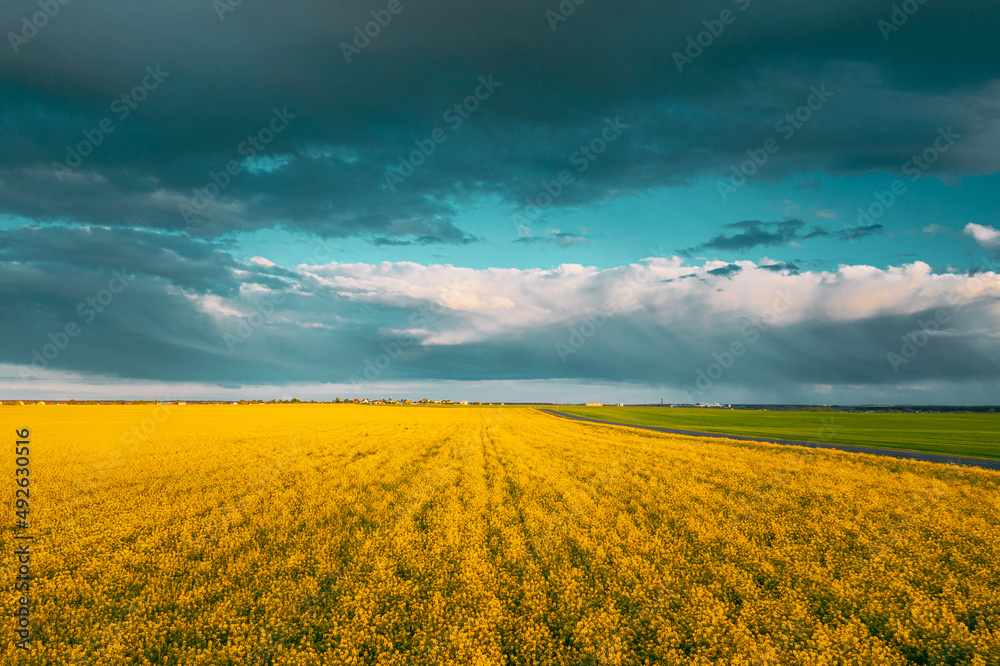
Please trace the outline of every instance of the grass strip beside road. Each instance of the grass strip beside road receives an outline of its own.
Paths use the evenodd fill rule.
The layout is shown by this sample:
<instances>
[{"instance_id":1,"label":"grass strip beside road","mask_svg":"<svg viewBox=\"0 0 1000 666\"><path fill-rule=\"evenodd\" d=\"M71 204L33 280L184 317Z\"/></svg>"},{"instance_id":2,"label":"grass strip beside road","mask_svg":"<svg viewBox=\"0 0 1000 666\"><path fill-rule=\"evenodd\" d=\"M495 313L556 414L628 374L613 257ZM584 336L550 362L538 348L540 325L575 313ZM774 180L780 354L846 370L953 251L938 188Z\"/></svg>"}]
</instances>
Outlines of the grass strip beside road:
<instances>
[{"instance_id":1,"label":"grass strip beside road","mask_svg":"<svg viewBox=\"0 0 1000 666\"><path fill-rule=\"evenodd\" d=\"M642 407L558 407L559 412L620 423L729 434L922 452L995 460L1000 460L1000 414L871 413L800 411L762 411L695 408Z\"/></svg>"}]
</instances>

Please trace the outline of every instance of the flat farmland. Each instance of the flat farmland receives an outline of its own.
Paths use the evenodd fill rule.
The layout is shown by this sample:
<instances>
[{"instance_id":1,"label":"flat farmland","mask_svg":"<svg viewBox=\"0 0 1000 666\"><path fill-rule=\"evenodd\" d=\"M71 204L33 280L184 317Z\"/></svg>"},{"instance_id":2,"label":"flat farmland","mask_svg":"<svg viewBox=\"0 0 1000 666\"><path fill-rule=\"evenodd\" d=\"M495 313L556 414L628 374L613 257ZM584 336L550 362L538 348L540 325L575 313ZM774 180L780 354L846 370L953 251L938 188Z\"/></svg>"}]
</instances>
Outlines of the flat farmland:
<instances>
[{"instance_id":1,"label":"flat farmland","mask_svg":"<svg viewBox=\"0 0 1000 666\"><path fill-rule=\"evenodd\" d=\"M654 407L555 407L558 411L579 416L623 423L716 433L862 446L1000 460L1000 414L868 413L801 411L772 411Z\"/></svg>"},{"instance_id":2,"label":"flat farmland","mask_svg":"<svg viewBox=\"0 0 1000 666\"><path fill-rule=\"evenodd\" d=\"M975 666L1000 663L1000 473L832 451L669 435L568 421L527 408L455 408L318 405L4 407L0 413L13 449L15 429L31 429L32 624L35 642L27 657L5 639L0 651L3 664L463 664L957 664ZM4 501L2 586L13 599L13 483Z\"/></svg>"}]
</instances>

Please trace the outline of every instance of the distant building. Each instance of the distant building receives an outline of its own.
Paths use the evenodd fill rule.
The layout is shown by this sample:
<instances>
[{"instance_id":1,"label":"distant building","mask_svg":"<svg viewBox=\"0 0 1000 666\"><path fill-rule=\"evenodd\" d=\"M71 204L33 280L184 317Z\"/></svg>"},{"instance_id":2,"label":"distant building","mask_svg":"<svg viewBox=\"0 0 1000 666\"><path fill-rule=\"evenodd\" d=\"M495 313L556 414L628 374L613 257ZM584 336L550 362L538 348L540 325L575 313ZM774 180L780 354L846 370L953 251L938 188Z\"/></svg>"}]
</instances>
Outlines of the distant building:
<instances>
[{"instance_id":1,"label":"distant building","mask_svg":"<svg viewBox=\"0 0 1000 666\"><path fill-rule=\"evenodd\" d=\"M603 403L586 403L586 405L584 406L591 407L599 407L603 406Z\"/></svg>"}]
</instances>

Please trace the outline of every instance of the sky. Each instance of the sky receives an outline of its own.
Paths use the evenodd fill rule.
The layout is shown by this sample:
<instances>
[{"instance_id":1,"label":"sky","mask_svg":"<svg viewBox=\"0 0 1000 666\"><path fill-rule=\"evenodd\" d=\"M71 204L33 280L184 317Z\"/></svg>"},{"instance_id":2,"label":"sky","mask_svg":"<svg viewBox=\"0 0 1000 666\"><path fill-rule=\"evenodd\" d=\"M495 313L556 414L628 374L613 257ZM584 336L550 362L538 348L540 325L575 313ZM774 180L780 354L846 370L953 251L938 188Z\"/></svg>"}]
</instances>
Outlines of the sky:
<instances>
[{"instance_id":1,"label":"sky","mask_svg":"<svg viewBox=\"0 0 1000 666\"><path fill-rule=\"evenodd\" d=\"M560 402L999 404L1000 395L1000 9L991 1L727 0L672 2L391 0L318 2L5 0L0 18L0 398L289 398L378 397Z\"/></svg>"}]
</instances>

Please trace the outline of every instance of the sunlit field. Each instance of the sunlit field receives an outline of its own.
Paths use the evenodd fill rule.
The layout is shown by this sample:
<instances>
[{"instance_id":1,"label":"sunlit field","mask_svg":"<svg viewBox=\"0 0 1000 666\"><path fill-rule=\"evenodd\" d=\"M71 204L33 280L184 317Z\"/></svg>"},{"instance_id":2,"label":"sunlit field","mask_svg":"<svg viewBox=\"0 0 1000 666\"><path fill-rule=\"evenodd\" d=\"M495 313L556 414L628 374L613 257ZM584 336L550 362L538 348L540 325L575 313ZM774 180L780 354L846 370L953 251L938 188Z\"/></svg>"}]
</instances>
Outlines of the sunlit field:
<instances>
[{"instance_id":1,"label":"sunlit field","mask_svg":"<svg viewBox=\"0 0 1000 666\"><path fill-rule=\"evenodd\" d=\"M6 626L0 664L129 664L806 664L1000 664L1000 473L812 449L682 437L574 422L528 409L304 405L188 406L2 407L0 415L10 437L9 480L13 478L15 429L29 428L31 444L32 650L18 651ZM9 608L14 603L14 482L5 491L3 587Z\"/></svg>"}]
</instances>

